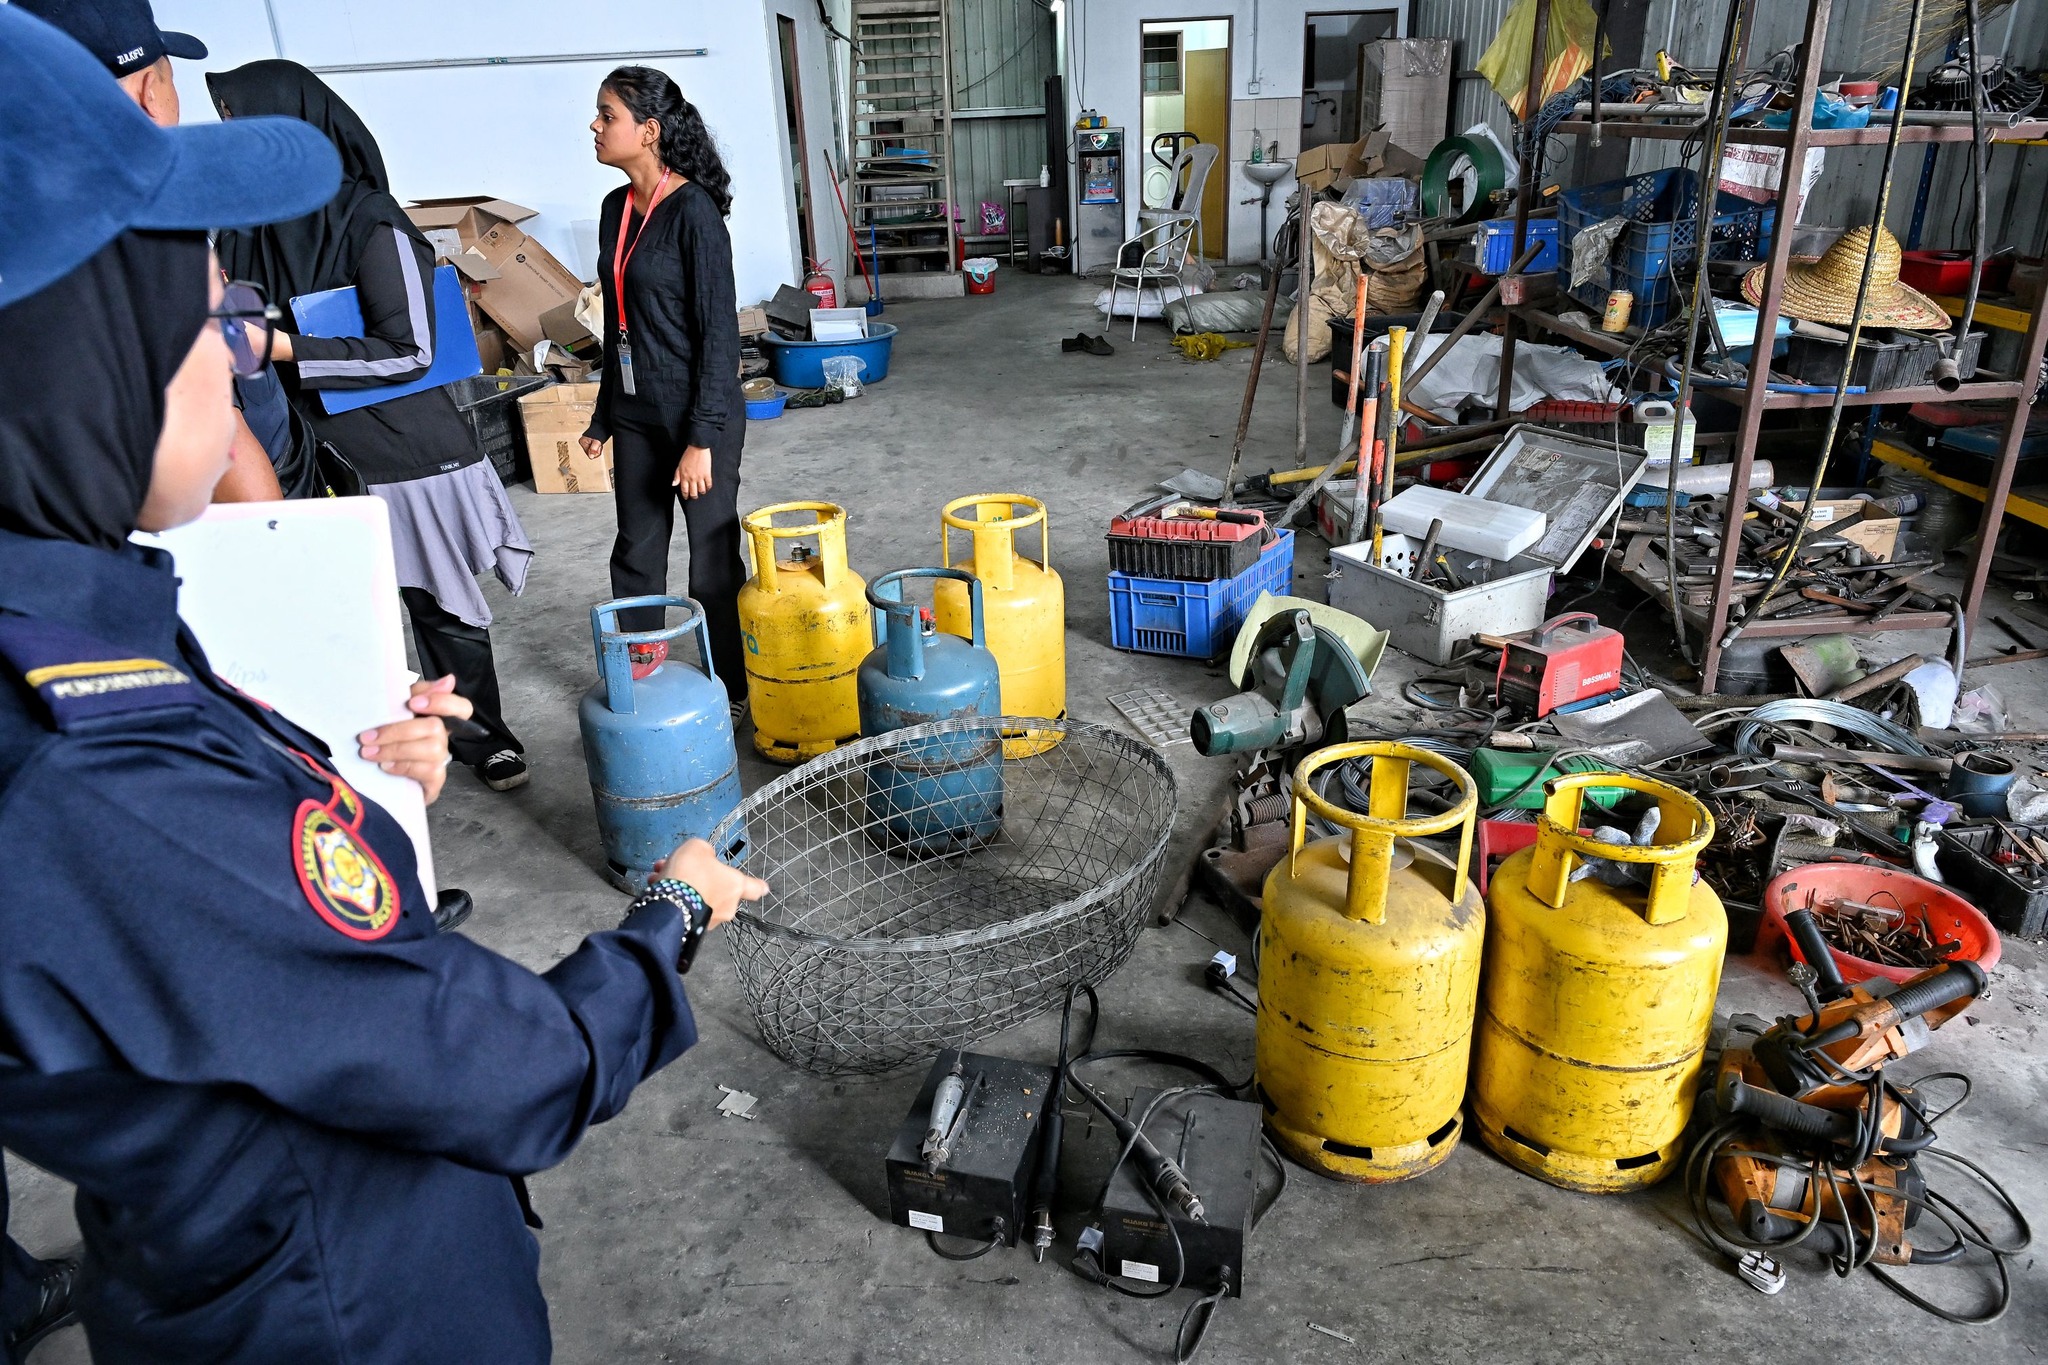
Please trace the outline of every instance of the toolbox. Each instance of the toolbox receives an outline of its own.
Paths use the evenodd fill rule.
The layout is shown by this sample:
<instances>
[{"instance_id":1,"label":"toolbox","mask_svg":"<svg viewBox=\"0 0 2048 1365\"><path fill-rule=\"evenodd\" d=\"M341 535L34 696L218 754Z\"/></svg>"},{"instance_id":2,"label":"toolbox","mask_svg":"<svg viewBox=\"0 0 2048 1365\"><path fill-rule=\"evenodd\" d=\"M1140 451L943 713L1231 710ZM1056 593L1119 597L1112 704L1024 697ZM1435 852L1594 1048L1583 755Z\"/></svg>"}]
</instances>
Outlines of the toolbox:
<instances>
[{"instance_id":1,"label":"toolbox","mask_svg":"<svg viewBox=\"0 0 2048 1365\"><path fill-rule=\"evenodd\" d=\"M1198 582L1233 577L1255 566L1266 543L1266 519L1263 512L1224 508L1211 517L1196 515L1161 515L1173 509L1161 506L1145 512L1128 512L1112 519L1107 539L1110 568L1123 573Z\"/></svg>"},{"instance_id":2,"label":"toolbox","mask_svg":"<svg viewBox=\"0 0 2048 1365\"><path fill-rule=\"evenodd\" d=\"M2024 876L2025 863L2007 866L1996 859L2010 844L1998 821L1952 823L1938 830L1936 860L1943 877L1967 895L2002 932L2032 939L2048 934L2048 876L2034 877ZM2022 834L2033 836L2036 828L2022 828Z\"/></svg>"},{"instance_id":3,"label":"toolbox","mask_svg":"<svg viewBox=\"0 0 2048 1365\"><path fill-rule=\"evenodd\" d=\"M1544 512L1547 526L1538 544L1504 564L1481 560L1480 579L1463 588L1417 581L1407 574L1372 564L1370 545L1332 545L1328 603L1388 631L1394 646L1437 665L1450 664L1474 633L1509 635L1532 629L1545 620L1553 575L1569 571L1620 506L1647 466L1646 451L1524 424L1509 429L1499 447L1482 464L1465 491L1476 496Z\"/></svg>"}]
</instances>

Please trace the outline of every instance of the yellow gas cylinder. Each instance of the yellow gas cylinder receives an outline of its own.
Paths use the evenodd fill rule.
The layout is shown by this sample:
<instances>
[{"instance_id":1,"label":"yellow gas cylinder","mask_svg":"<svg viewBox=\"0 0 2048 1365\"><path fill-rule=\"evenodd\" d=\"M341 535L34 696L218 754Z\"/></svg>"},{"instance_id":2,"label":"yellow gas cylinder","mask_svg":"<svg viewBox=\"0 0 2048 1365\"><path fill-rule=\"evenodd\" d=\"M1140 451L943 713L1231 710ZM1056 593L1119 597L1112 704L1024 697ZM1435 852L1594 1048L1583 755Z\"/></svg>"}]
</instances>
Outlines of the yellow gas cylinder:
<instances>
[{"instance_id":1,"label":"yellow gas cylinder","mask_svg":"<svg viewBox=\"0 0 2048 1365\"><path fill-rule=\"evenodd\" d=\"M864 580L847 566L845 509L827 502L789 502L764 507L743 518L742 527L751 542L756 573L742 588L738 599L756 752L774 762L795 763L820 755L859 736L857 671L872 646L871 619ZM788 558L778 558L778 542L795 541ZM778 517L806 518L778 525ZM816 550L801 542L816 539Z\"/></svg>"},{"instance_id":2,"label":"yellow gas cylinder","mask_svg":"<svg viewBox=\"0 0 2048 1365\"><path fill-rule=\"evenodd\" d=\"M1478 803L1473 778L1445 757L1401 743L1373 742L1330 745L1304 759L1293 774L1292 849L1265 881L1259 947L1256 1077L1271 1137L1292 1158L1331 1177L1370 1182L1396 1181L1419 1175L1446 1159L1458 1142L1485 932L1485 906L1467 875ZM1365 814L1341 808L1315 793L1310 778L1324 767L1360 758L1372 760ZM1409 777L1416 763L1447 776L1459 793L1453 808L1440 814L1407 816ZM1415 838L1458 829L1459 851L1455 863ZM1309 812L1345 831L1305 843Z\"/></svg>"},{"instance_id":3,"label":"yellow gas cylinder","mask_svg":"<svg viewBox=\"0 0 2048 1365\"><path fill-rule=\"evenodd\" d=\"M1629 775L1597 772L1560 777L1547 784L1536 845L1509 856L1490 883L1485 971L1473 1072L1474 1116L1482 1140L1508 1163L1557 1186L1592 1192L1624 1191L1656 1183L1678 1162L1711 1026L1727 937L1727 919L1718 895L1696 877L1695 860L1713 837L1713 817L1697 799L1668 784ZM1618 787L1654 796L1659 817L1649 843L1610 842L1579 833L1587 790ZM1589 858L1611 861L1585 870L1597 874L1632 867L1648 884L1611 885L1600 875L1579 875Z\"/></svg>"},{"instance_id":4,"label":"yellow gas cylinder","mask_svg":"<svg viewBox=\"0 0 2048 1365\"><path fill-rule=\"evenodd\" d=\"M1027 495L1005 493L970 496L953 500L942 508L942 563L970 571L983 585L986 647L995 655L1000 672L1002 705L1005 715L1065 718L1066 707L1064 587L1050 563L1046 504ZM967 590L963 583L939 580L935 593L936 629L967 638L971 624ZM1041 752L1059 742L1056 733L1027 731L1006 735L1005 755L1014 758ZM1041 530L1041 559L1035 562L1016 550L1016 533L1035 525ZM972 559L956 563L952 558L954 530L969 532L973 545Z\"/></svg>"}]
</instances>

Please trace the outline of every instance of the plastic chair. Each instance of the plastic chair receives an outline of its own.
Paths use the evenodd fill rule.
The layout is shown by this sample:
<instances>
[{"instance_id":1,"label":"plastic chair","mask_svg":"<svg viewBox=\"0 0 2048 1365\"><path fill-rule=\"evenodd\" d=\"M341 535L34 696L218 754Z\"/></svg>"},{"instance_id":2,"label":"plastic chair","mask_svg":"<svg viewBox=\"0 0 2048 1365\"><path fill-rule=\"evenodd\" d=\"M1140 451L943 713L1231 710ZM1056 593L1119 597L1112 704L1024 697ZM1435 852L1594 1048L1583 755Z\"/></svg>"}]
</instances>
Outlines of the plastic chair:
<instances>
[{"instance_id":1,"label":"plastic chair","mask_svg":"<svg viewBox=\"0 0 2048 1365\"><path fill-rule=\"evenodd\" d=\"M1215 144L1196 143L1182 150L1172 163L1170 173L1175 189L1169 208L1141 211L1140 223L1148 227L1160 223L1179 220L1193 221L1196 237L1196 255L1206 258L1206 245L1200 218L1201 203L1209 174L1222 153Z\"/></svg>"},{"instance_id":2,"label":"plastic chair","mask_svg":"<svg viewBox=\"0 0 2048 1365\"><path fill-rule=\"evenodd\" d=\"M1181 278L1188 261L1189 251L1198 223L1190 217L1175 216L1146 228L1120 245L1116 258L1108 314L1112 320L1122 283L1133 283L1135 292L1131 337L1135 340L1143 289L1147 283L1161 285L1170 280L1185 304L1188 295Z\"/></svg>"}]
</instances>

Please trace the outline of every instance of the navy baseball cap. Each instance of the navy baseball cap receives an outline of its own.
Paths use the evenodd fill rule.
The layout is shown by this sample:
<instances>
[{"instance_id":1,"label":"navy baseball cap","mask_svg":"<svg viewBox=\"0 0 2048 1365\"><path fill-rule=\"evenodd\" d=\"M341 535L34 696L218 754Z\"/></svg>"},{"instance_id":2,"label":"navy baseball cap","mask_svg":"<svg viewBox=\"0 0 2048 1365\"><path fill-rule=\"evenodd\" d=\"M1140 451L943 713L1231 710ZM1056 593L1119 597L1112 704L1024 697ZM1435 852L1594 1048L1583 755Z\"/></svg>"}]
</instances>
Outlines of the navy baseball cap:
<instances>
[{"instance_id":1,"label":"navy baseball cap","mask_svg":"<svg viewBox=\"0 0 2048 1365\"><path fill-rule=\"evenodd\" d=\"M191 35L158 29L149 0L13 0L16 5L45 20L74 38L118 78L143 71L165 56L196 60L208 57L206 46Z\"/></svg>"},{"instance_id":2,"label":"navy baseball cap","mask_svg":"<svg viewBox=\"0 0 2048 1365\"><path fill-rule=\"evenodd\" d=\"M339 189L341 168L337 150L319 130L296 118L256 117L170 129L157 128L81 45L16 4L0 4L0 206L0 308L56 282L127 230L227 230L298 218L326 204Z\"/></svg>"}]
</instances>

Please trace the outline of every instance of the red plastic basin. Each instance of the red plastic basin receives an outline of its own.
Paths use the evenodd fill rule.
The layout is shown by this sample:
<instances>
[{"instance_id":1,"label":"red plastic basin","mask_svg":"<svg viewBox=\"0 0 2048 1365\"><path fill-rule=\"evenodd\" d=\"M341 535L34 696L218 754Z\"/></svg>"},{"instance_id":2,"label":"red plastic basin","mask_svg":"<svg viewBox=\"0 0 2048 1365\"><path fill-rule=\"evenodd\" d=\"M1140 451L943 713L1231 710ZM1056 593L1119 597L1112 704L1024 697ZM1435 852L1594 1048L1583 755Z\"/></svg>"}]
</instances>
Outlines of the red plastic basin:
<instances>
[{"instance_id":1,"label":"red plastic basin","mask_svg":"<svg viewBox=\"0 0 2048 1365\"><path fill-rule=\"evenodd\" d=\"M1781 939L1795 961L1805 961L1785 927L1785 915L1793 910L1818 908L1844 899L1903 911L1908 920L1926 922L1936 938L1959 942L1950 960L1971 959L1988 972L1999 963L2002 940L1996 928L1976 908L1953 891L1912 874L1859 864L1822 862L1788 870L1771 881L1764 892L1765 920L1759 940L1759 950ZM1925 969L1877 964L1835 949L1831 952L1842 975L1850 982L1879 977L1902 983Z\"/></svg>"}]
</instances>

